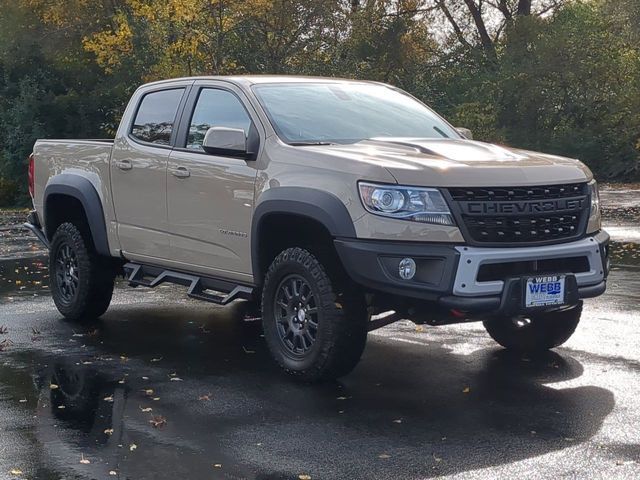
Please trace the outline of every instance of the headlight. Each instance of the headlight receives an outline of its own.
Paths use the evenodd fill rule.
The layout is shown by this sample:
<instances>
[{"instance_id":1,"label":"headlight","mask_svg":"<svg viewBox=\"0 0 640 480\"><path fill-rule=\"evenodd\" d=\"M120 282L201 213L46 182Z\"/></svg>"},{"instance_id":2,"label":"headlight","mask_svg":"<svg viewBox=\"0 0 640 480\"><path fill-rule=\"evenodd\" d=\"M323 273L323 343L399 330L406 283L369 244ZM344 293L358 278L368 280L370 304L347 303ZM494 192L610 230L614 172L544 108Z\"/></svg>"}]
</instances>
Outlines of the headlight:
<instances>
[{"instance_id":1,"label":"headlight","mask_svg":"<svg viewBox=\"0 0 640 480\"><path fill-rule=\"evenodd\" d=\"M360 182L359 187L361 199L366 210L374 214L394 218L441 225L454 225L453 217L442 195L437 189L388 185L382 185Z\"/></svg>"},{"instance_id":2,"label":"headlight","mask_svg":"<svg viewBox=\"0 0 640 480\"><path fill-rule=\"evenodd\" d=\"M595 179L588 183L591 201L591 205L590 214L592 216L600 213L600 202L599 191L597 183Z\"/></svg>"}]
</instances>

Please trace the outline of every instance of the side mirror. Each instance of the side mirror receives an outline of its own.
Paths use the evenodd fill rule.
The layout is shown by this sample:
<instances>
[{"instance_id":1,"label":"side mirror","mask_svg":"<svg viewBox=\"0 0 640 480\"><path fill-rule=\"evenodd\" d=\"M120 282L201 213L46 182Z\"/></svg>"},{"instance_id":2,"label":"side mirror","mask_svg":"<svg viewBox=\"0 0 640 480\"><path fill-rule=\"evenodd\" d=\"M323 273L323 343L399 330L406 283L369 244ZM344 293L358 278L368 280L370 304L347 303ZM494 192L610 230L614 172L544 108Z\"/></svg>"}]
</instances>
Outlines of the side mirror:
<instances>
[{"instance_id":1,"label":"side mirror","mask_svg":"<svg viewBox=\"0 0 640 480\"><path fill-rule=\"evenodd\" d=\"M206 153L217 155L243 157L248 156L247 145L247 139L243 129L224 127L212 127L207 130L204 138L202 147Z\"/></svg>"},{"instance_id":2,"label":"side mirror","mask_svg":"<svg viewBox=\"0 0 640 480\"><path fill-rule=\"evenodd\" d=\"M461 127L457 127L456 129L461 135L467 139L472 140L473 140L473 134L471 130L467 128Z\"/></svg>"}]
</instances>

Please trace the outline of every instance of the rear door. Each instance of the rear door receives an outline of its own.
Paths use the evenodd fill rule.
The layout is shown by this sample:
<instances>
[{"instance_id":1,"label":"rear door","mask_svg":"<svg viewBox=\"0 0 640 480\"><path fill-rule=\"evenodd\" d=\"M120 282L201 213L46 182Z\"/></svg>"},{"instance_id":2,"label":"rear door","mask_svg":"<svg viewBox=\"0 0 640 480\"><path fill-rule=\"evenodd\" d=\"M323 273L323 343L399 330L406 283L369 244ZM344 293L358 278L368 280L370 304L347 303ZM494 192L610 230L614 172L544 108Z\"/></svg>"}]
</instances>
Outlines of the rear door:
<instances>
[{"instance_id":1,"label":"rear door","mask_svg":"<svg viewBox=\"0 0 640 480\"><path fill-rule=\"evenodd\" d=\"M168 157L175 142L178 118L187 96L188 83L169 87L158 87L149 89L139 96L137 104L129 118L124 118L113 151L110 168L113 199L119 240L121 248L128 258L151 262L155 259L167 258L169 254L169 243L166 201L166 172Z\"/></svg>"},{"instance_id":2,"label":"rear door","mask_svg":"<svg viewBox=\"0 0 640 480\"><path fill-rule=\"evenodd\" d=\"M201 147L207 129L214 126L240 128L251 138L256 152L264 134L257 118L240 89L225 82L203 81L194 85L187 103L181 127L182 136L169 158L167 180L167 199L171 257L182 263L184 269L241 281L251 281L250 242L249 234L254 197L254 185L257 172L255 159L249 160L237 157L207 154Z\"/></svg>"}]
</instances>

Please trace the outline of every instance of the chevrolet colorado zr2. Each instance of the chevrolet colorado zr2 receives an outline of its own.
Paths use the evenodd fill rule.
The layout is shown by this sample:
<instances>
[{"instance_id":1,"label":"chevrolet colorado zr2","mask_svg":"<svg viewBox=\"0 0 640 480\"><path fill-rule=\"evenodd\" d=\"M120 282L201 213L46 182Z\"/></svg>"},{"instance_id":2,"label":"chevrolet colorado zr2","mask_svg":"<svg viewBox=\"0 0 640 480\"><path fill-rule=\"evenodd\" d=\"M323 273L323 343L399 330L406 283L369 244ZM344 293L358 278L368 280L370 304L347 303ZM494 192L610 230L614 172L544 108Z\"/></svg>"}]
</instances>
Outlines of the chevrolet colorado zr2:
<instances>
[{"instance_id":1,"label":"chevrolet colorado zr2","mask_svg":"<svg viewBox=\"0 0 640 480\"><path fill-rule=\"evenodd\" d=\"M287 372L307 382L343 376L353 369L363 352L368 331L399 319L434 325L480 320L492 338L505 348L527 352L553 348L568 340L578 325L584 299L604 293L608 268L608 235L601 228L598 188L589 168L576 160L473 141L469 130L455 128L414 97L392 86L365 81L283 76L240 76L172 79L143 85L131 97L114 140L37 140L30 158L29 185L34 207L26 224L50 249L51 293L61 314L76 321L102 315L110 304L116 274L123 274L131 285L153 287L167 281L184 285L192 297L225 305L236 299L250 300L260 311L266 343L276 362Z\"/></svg>"}]
</instances>

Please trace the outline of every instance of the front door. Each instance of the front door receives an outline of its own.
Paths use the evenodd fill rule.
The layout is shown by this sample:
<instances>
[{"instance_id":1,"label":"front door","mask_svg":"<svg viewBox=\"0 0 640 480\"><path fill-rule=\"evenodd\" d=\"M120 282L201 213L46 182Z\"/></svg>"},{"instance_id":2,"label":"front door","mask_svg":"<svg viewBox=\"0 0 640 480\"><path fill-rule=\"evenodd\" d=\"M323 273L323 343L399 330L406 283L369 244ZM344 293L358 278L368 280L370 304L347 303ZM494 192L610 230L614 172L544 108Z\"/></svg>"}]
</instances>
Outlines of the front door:
<instances>
[{"instance_id":1,"label":"front door","mask_svg":"<svg viewBox=\"0 0 640 480\"><path fill-rule=\"evenodd\" d=\"M183 268L190 271L247 282L251 281L250 240L250 231L254 197L254 185L257 172L254 161L236 157L207 154L203 149L202 144L206 131L213 126L240 128L247 134L256 132L254 123L241 99L241 93L230 90L226 87L198 86L193 89L186 107L193 106L183 117L188 123L183 142L170 153L167 171L167 202L170 237L171 257L183 264Z\"/></svg>"},{"instance_id":2,"label":"front door","mask_svg":"<svg viewBox=\"0 0 640 480\"><path fill-rule=\"evenodd\" d=\"M142 96L131 124L121 126L126 130L119 132L114 148L110 166L112 193L119 241L122 251L131 259L153 263L155 259L166 258L169 254L169 240L166 201L166 172L172 141L175 136L174 127L178 113L185 91L185 87L150 91Z\"/></svg>"}]
</instances>

